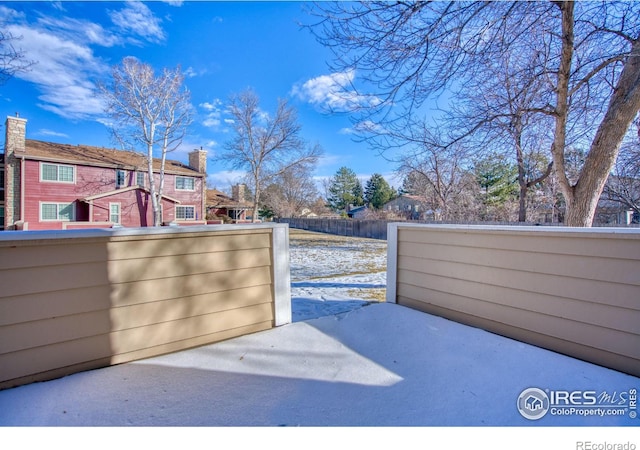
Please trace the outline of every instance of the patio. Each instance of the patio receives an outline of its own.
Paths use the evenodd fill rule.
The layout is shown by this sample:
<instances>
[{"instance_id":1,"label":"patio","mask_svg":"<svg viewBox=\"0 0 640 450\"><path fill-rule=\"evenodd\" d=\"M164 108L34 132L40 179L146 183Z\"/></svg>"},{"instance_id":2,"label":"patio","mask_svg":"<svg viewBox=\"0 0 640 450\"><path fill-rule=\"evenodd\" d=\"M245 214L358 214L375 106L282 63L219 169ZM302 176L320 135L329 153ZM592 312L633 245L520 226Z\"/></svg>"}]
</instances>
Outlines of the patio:
<instances>
[{"instance_id":1,"label":"patio","mask_svg":"<svg viewBox=\"0 0 640 450\"><path fill-rule=\"evenodd\" d=\"M578 360L471 327L394 304L380 302L343 314L299 322L185 351L72 375L59 379L0 391L0 426L182 426L230 427L245 426L333 426L337 427L400 426L538 426L553 427L582 426L638 426L640 419L633 419L626 394L640 387L639 378ZM526 419L518 410L517 401L523 390L533 387L549 391L595 391L600 399L603 393L609 396L606 411L613 411L615 402L626 402L624 415L560 415L550 412L538 420Z\"/></svg>"}]
</instances>

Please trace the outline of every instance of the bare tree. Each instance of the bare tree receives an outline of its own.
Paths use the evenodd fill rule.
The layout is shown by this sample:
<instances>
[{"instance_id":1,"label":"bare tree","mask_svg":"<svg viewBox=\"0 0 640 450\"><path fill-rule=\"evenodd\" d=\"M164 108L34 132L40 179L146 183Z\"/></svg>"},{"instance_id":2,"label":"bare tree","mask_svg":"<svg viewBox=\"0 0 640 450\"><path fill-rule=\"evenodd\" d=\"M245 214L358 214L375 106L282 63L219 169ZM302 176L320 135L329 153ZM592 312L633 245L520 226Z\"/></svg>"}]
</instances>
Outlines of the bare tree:
<instances>
[{"instance_id":1,"label":"bare tree","mask_svg":"<svg viewBox=\"0 0 640 450\"><path fill-rule=\"evenodd\" d=\"M482 77L488 60L501 60L506 53L525 55L528 59L530 70L544 87L538 112L549 116L554 122L551 155L557 179L567 207L566 224L572 226L591 226L594 217L596 204L615 161L623 138L640 106L640 3L636 2L414 2L319 3L314 10L321 20L311 27L320 41L333 49L336 56L333 67L334 71L357 70L365 84L374 87L379 102L367 104L355 118L359 123L377 123L376 127L361 127L389 146L396 144L394 137L404 134L416 114L424 114L424 103L466 77ZM589 148L583 169L574 183L565 173L564 154L568 144L582 142Z\"/></svg>"},{"instance_id":2,"label":"bare tree","mask_svg":"<svg viewBox=\"0 0 640 450\"><path fill-rule=\"evenodd\" d=\"M231 97L228 109L234 122L235 137L225 145L226 151L220 155L220 159L229 162L235 169L246 170L251 180L250 184L253 188L253 221L258 220L258 211L264 187L268 185L287 172L302 165L315 163L321 154L321 149L318 145L308 146L301 137L301 127L298 121L296 111L288 105L285 100L279 100L274 116L265 113L260 109L258 96L253 90L247 90Z\"/></svg>"},{"instance_id":3,"label":"bare tree","mask_svg":"<svg viewBox=\"0 0 640 450\"><path fill-rule=\"evenodd\" d=\"M434 217L440 220L455 220L463 218L466 214L463 210L470 205L463 199L471 187L468 182L470 178L466 176L465 167L471 163L470 154L465 148L459 145L442 145L442 137L430 130L427 126L423 126L421 136L414 135L413 139L416 143L421 142L421 146L416 145L411 147L413 151L407 150L401 159L398 171L411 181L411 193L425 197L429 206L434 212ZM418 130L414 125L413 130Z\"/></svg>"},{"instance_id":4,"label":"bare tree","mask_svg":"<svg viewBox=\"0 0 640 450\"><path fill-rule=\"evenodd\" d=\"M488 151L493 156L499 153L503 158L515 160L517 171L517 180L519 188L518 220L524 223L527 219L528 200L531 199L530 191L537 188L551 173L553 163L547 158L553 137L549 130L553 129L553 122L549 115L539 113L545 107L544 80L537 76L530 66L528 54L505 52L501 59L485 61L483 71L471 77L463 77L460 87L454 94L450 107L438 123L451 129L452 142L458 142L481 157Z\"/></svg>"},{"instance_id":5,"label":"bare tree","mask_svg":"<svg viewBox=\"0 0 640 450\"><path fill-rule=\"evenodd\" d=\"M23 51L15 48L14 43L20 39L9 32L0 30L0 85L5 83L17 73L27 71L36 62L25 59L25 55Z\"/></svg>"},{"instance_id":6,"label":"bare tree","mask_svg":"<svg viewBox=\"0 0 640 450\"><path fill-rule=\"evenodd\" d=\"M316 165L310 164L300 164L285 171L276 178L273 183L264 190L262 205L278 217L299 217L305 208L310 209L317 199L319 195L317 187L312 175Z\"/></svg>"},{"instance_id":7,"label":"bare tree","mask_svg":"<svg viewBox=\"0 0 640 450\"><path fill-rule=\"evenodd\" d=\"M634 211L636 215L640 216L640 118L636 121L638 133L635 137L624 144L615 165L614 171L609 179L608 179L603 191L603 198L612 202L615 202Z\"/></svg>"},{"instance_id":8,"label":"bare tree","mask_svg":"<svg viewBox=\"0 0 640 450\"><path fill-rule=\"evenodd\" d=\"M192 110L189 91L183 87L184 77L179 66L171 70L165 68L160 75L156 76L152 67L132 57L126 57L120 65L113 66L111 84L98 86L106 102L105 111L112 120L111 128L113 135L123 148L136 149L142 147L142 151L146 158L150 193L154 218L154 226L160 226L162 222L161 202L164 189L164 172L167 153L176 149L180 144L192 119ZM156 154L160 156L159 179L156 184L153 161Z\"/></svg>"}]
</instances>

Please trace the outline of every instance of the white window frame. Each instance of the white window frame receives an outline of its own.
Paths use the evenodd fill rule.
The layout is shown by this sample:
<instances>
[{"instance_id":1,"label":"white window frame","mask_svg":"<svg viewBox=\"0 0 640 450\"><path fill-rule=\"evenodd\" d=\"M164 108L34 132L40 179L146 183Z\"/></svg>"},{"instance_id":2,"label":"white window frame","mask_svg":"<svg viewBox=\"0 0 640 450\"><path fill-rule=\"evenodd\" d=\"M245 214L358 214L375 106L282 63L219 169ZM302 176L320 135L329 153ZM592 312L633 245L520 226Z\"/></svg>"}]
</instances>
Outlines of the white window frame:
<instances>
[{"instance_id":1,"label":"white window frame","mask_svg":"<svg viewBox=\"0 0 640 450\"><path fill-rule=\"evenodd\" d=\"M183 176L176 176L175 179L175 189L178 191L195 191L196 182L195 177ZM178 181L179 179L184 180L191 180L192 186L194 187L190 188L178 187Z\"/></svg>"},{"instance_id":2,"label":"white window frame","mask_svg":"<svg viewBox=\"0 0 640 450\"><path fill-rule=\"evenodd\" d=\"M116 178L115 180L116 188L126 187L126 171L122 169L116 169ZM120 174L122 174L122 183L119 182Z\"/></svg>"},{"instance_id":3,"label":"white window frame","mask_svg":"<svg viewBox=\"0 0 640 450\"><path fill-rule=\"evenodd\" d=\"M76 212L75 209L75 202L51 202L41 201L39 208L39 218L41 222L71 222L75 221ZM56 205L56 219L44 218L43 215L43 205ZM71 217L68 219L64 218L60 218L60 213L61 207L71 207Z\"/></svg>"},{"instance_id":4,"label":"white window frame","mask_svg":"<svg viewBox=\"0 0 640 450\"><path fill-rule=\"evenodd\" d=\"M76 166L72 165L60 164L44 162L40 162L40 182L55 183L75 184L76 176ZM44 166L52 166L56 167L56 180L51 180L43 178L44 170ZM72 168L72 181L64 180L60 180L60 168Z\"/></svg>"},{"instance_id":5,"label":"white window frame","mask_svg":"<svg viewBox=\"0 0 640 450\"><path fill-rule=\"evenodd\" d=\"M194 205L176 205L175 208L175 220L188 221L197 219L196 218L196 209ZM186 217L186 213L184 218L179 218L178 215L178 208L182 208L186 211L189 207L192 211L192 217L190 218Z\"/></svg>"},{"instance_id":6,"label":"white window frame","mask_svg":"<svg viewBox=\"0 0 640 450\"><path fill-rule=\"evenodd\" d=\"M139 186L144 187L145 185L145 172L136 171L136 184ZM142 180L139 179L142 178Z\"/></svg>"},{"instance_id":7,"label":"white window frame","mask_svg":"<svg viewBox=\"0 0 640 450\"><path fill-rule=\"evenodd\" d=\"M109 221L115 223L120 224L121 222L121 203L117 202L110 202L109 205ZM117 207L117 216L116 220L113 220L114 215L113 206Z\"/></svg>"}]
</instances>

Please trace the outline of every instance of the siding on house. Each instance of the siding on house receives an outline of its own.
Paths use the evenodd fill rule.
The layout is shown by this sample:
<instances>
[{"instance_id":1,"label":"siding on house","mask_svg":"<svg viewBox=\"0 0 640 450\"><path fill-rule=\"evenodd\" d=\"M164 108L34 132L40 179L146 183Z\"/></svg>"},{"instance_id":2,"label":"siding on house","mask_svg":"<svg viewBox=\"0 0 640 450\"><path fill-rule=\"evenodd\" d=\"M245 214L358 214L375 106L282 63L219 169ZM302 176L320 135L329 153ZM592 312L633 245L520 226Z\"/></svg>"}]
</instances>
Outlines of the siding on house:
<instances>
[{"instance_id":1,"label":"siding on house","mask_svg":"<svg viewBox=\"0 0 640 450\"><path fill-rule=\"evenodd\" d=\"M60 232L32 232L11 240L12 232L0 237L0 342L0 389L35 381L49 379L83 370L116 364L215 342L290 322L290 303L287 228L281 225L265 224L231 229L225 226L128 230L79 230Z\"/></svg>"},{"instance_id":2,"label":"siding on house","mask_svg":"<svg viewBox=\"0 0 640 450\"><path fill-rule=\"evenodd\" d=\"M68 224L68 216L63 220L49 217L56 204L61 208L66 204L72 204L73 222L91 222L97 227L110 227L115 223L127 227L141 227L153 225L153 219L146 158L139 153L81 145L77 146L26 139L26 119L8 117L6 124L5 158L9 168L5 185L10 187L8 196L9 212L6 219L6 227L31 230L50 229L65 229ZM204 223L205 213L206 151L196 150L189 154L189 160L193 167L171 160L166 161L162 204L163 222ZM53 180L43 177L43 165L55 172L65 169L65 177L61 180ZM153 159L156 187L160 184L160 160ZM177 216L176 205L180 205L180 212L188 211L189 215ZM143 174L144 184L139 186L138 174ZM47 217L43 217L43 202L47 211Z\"/></svg>"},{"instance_id":3,"label":"siding on house","mask_svg":"<svg viewBox=\"0 0 640 450\"><path fill-rule=\"evenodd\" d=\"M389 229L388 300L507 336L638 376L640 372L640 230L622 229L579 229L532 227L442 226L392 224Z\"/></svg>"}]
</instances>

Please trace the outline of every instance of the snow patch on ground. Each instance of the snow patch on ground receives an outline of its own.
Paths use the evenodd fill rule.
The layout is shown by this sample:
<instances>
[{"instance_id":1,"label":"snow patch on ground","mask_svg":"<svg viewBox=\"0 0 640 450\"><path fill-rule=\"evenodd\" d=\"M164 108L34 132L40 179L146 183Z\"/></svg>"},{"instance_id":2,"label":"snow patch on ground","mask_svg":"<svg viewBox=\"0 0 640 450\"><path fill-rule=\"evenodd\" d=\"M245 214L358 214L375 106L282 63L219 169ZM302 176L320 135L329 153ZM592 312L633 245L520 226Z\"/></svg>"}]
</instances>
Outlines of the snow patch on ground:
<instances>
[{"instance_id":1,"label":"snow patch on ground","mask_svg":"<svg viewBox=\"0 0 640 450\"><path fill-rule=\"evenodd\" d=\"M384 301L386 290L386 241L339 236L295 230L290 230L290 249L292 312L292 321L297 322L332 315L342 314L375 302Z\"/></svg>"}]
</instances>

